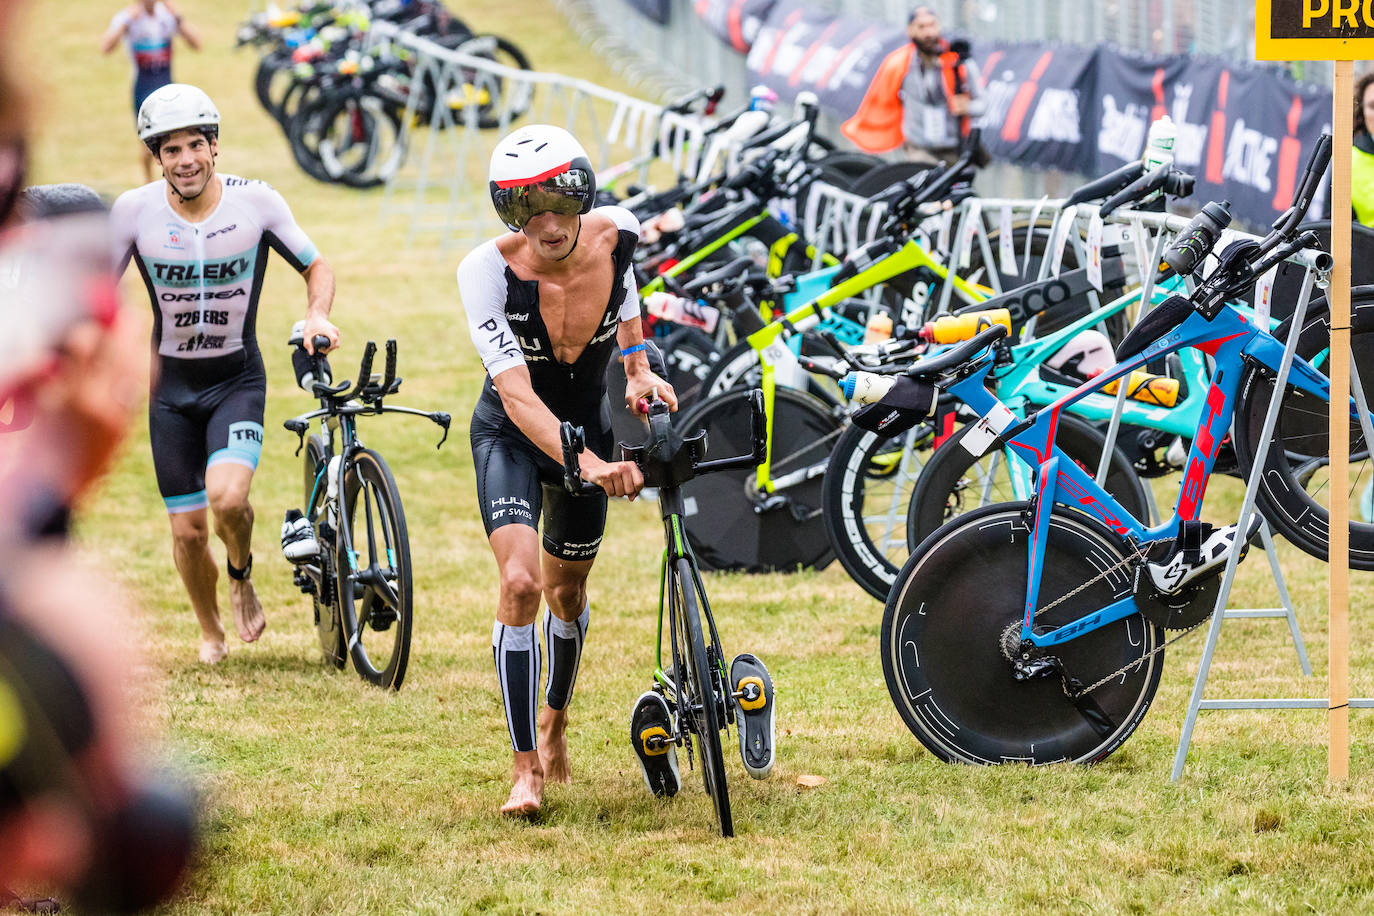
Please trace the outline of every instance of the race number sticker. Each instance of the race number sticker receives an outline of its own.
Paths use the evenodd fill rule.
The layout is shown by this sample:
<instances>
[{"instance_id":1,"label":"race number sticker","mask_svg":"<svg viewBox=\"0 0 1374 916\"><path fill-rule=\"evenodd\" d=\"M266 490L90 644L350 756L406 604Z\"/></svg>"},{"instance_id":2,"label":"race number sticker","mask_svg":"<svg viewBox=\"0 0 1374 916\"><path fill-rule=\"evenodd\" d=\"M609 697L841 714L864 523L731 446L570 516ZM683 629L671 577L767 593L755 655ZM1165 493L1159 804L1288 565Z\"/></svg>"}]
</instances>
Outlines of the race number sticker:
<instances>
[{"instance_id":1,"label":"race number sticker","mask_svg":"<svg viewBox=\"0 0 1374 916\"><path fill-rule=\"evenodd\" d=\"M1077 205L1073 205L1062 211L1056 229L1052 252L1052 275L1056 278L1060 276L1063 255L1070 232L1074 230L1077 211Z\"/></svg>"},{"instance_id":2,"label":"race number sticker","mask_svg":"<svg viewBox=\"0 0 1374 916\"><path fill-rule=\"evenodd\" d=\"M1019 275L1016 264L1012 223L1012 211L1010 205L1003 205L1001 209L999 219L999 254L1002 273L1011 276Z\"/></svg>"},{"instance_id":3,"label":"race number sticker","mask_svg":"<svg viewBox=\"0 0 1374 916\"><path fill-rule=\"evenodd\" d=\"M776 339L762 350L762 355L768 364L775 366L784 362L792 355L781 339Z\"/></svg>"},{"instance_id":4,"label":"race number sticker","mask_svg":"<svg viewBox=\"0 0 1374 916\"><path fill-rule=\"evenodd\" d=\"M975 199L970 205L962 219L956 249L957 253L952 260L960 270L970 267L972 242L981 226L981 203Z\"/></svg>"},{"instance_id":5,"label":"race number sticker","mask_svg":"<svg viewBox=\"0 0 1374 916\"><path fill-rule=\"evenodd\" d=\"M1038 233L1038 219L1049 197L1042 197L1035 205L1031 212L1029 220L1029 226L1024 247L1023 262L1027 271L1030 269L1032 244ZM1037 278L1026 276L1027 280Z\"/></svg>"},{"instance_id":6,"label":"race number sticker","mask_svg":"<svg viewBox=\"0 0 1374 916\"><path fill-rule=\"evenodd\" d=\"M943 254L947 254L950 250L950 238L952 226L953 214L953 209L945 209L940 216L937 243L937 250Z\"/></svg>"},{"instance_id":7,"label":"race number sticker","mask_svg":"<svg viewBox=\"0 0 1374 916\"><path fill-rule=\"evenodd\" d=\"M961 437L961 445L975 457L981 457L997 438L999 434L1015 421L1015 415L1004 405L1000 403L970 427L968 432Z\"/></svg>"},{"instance_id":8,"label":"race number sticker","mask_svg":"<svg viewBox=\"0 0 1374 916\"><path fill-rule=\"evenodd\" d=\"M1103 292L1102 267L1102 240L1104 227L1102 218L1098 212L1093 211L1087 231L1087 276L1092 286L1099 292Z\"/></svg>"},{"instance_id":9,"label":"race number sticker","mask_svg":"<svg viewBox=\"0 0 1374 916\"><path fill-rule=\"evenodd\" d=\"M1254 304L1259 326L1265 328L1270 319L1272 299L1272 293L1278 267L1276 265L1257 280L1255 287Z\"/></svg>"}]
</instances>

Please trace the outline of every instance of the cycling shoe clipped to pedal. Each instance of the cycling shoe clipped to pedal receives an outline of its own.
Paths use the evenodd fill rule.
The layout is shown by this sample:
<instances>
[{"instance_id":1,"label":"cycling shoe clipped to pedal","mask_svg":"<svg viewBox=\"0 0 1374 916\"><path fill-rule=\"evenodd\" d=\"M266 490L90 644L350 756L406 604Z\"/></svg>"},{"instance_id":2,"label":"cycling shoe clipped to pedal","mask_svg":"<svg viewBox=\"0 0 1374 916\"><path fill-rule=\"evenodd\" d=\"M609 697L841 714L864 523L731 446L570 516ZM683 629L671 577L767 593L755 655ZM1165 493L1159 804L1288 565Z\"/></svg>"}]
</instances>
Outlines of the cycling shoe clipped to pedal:
<instances>
[{"instance_id":1,"label":"cycling shoe clipped to pedal","mask_svg":"<svg viewBox=\"0 0 1374 916\"><path fill-rule=\"evenodd\" d=\"M742 653L733 660L730 667L730 681L735 695L733 699L736 708L741 758L746 770L755 779L765 779L771 771L774 761L774 690L770 675L761 661L751 654Z\"/></svg>"},{"instance_id":2,"label":"cycling shoe clipped to pedal","mask_svg":"<svg viewBox=\"0 0 1374 916\"><path fill-rule=\"evenodd\" d=\"M319 545L312 526L298 509L289 509L286 513L281 532L281 546L284 557L293 564L303 563L317 557L319 553Z\"/></svg>"},{"instance_id":3,"label":"cycling shoe clipped to pedal","mask_svg":"<svg viewBox=\"0 0 1374 916\"><path fill-rule=\"evenodd\" d=\"M652 690L641 695L633 707L630 732L631 742L637 755L646 784L654 796L669 797L676 795L680 787L680 781L676 749L673 742L671 713L664 697Z\"/></svg>"},{"instance_id":4,"label":"cycling shoe clipped to pedal","mask_svg":"<svg viewBox=\"0 0 1374 916\"><path fill-rule=\"evenodd\" d=\"M1170 553L1159 561L1147 560L1135 596L1138 607L1148 620L1169 629L1186 629L1203 621L1212 613L1220 590L1220 575L1233 550L1240 548L1240 560L1244 558L1262 523L1259 513L1252 513L1244 537L1238 537L1238 525L1231 525L1209 531L1201 530L1210 526L1199 526L1193 529L1196 533L1184 531L1174 542ZM1191 550L1189 540L1196 540Z\"/></svg>"}]
</instances>

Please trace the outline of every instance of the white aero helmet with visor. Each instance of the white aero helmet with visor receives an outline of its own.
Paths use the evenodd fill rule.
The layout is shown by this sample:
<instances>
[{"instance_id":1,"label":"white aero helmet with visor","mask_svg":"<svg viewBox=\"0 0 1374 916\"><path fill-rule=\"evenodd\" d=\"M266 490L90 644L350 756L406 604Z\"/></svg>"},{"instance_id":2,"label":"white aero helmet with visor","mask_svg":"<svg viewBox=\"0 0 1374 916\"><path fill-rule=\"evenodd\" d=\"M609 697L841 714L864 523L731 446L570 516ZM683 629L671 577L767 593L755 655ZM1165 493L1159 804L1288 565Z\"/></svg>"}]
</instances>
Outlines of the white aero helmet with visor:
<instances>
[{"instance_id":1,"label":"white aero helmet with visor","mask_svg":"<svg viewBox=\"0 0 1374 916\"><path fill-rule=\"evenodd\" d=\"M159 88L149 94L140 107L136 121L138 137L157 156L163 137L177 130L200 128L209 132L211 136L217 136L220 123L220 114L209 96L199 88L187 84L171 83Z\"/></svg>"},{"instance_id":2,"label":"white aero helmet with visor","mask_svg":"<svg viewBox=\"0 0 1374 916\"><path fill-rule=\"evenodd\" d=\"M511 231L521 231L533 217L542 212L552 212L563 215L585 214L592 209L596 188L595 173L584 149L566 129L550 125L529 125L516 130L498 143L491 157L489 173L490 195L498 215Z\"/></svg>"}]
</instances>

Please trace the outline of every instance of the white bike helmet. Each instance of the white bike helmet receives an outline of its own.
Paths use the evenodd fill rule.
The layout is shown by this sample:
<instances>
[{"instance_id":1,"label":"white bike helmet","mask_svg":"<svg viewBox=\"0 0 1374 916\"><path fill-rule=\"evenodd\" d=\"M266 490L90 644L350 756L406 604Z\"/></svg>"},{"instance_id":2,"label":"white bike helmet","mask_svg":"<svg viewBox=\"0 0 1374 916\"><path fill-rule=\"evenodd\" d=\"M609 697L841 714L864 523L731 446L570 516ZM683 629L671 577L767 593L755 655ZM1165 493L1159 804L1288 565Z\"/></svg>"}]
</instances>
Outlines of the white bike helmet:
<instances>
[{"instance_id":1,"label":"white bike helmet","mask_svg":"<svg viewBox=\"0 0 1374 916\"><path fill-rule=\"evenodd\" d=\"M200 128L210 136L217 136L220 122L219 112L207 94L199 88L186 84L172 83L161 87L151 93L140 106L137 118L138 137L157 156L162 138L175 131L190 128Z\"/></svg>"},{"instance_id":2,"label":"white bike helmet","mask_svg":"<svg viewBox=\"0 0 1374 916\"><path fill-rule=\"evenodd\" d=\"M595 198L596 178L586 151L566 129L550 125L530 125L517 130L501 140L494 149L489 167L489 191L498 215L509 229L520 232L537 213L549 211L566 215L585 214L591 210Z\"/></svg>"}]
</instances>

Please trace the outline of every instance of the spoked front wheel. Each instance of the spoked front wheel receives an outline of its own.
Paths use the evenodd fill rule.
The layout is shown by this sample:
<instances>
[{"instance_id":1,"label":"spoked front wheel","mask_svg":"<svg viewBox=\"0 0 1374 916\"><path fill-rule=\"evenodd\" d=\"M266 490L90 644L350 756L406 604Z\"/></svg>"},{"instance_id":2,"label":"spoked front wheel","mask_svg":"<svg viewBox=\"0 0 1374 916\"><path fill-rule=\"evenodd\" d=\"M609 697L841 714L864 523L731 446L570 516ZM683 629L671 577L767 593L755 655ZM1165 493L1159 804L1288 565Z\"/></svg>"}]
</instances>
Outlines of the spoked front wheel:
<instances>
[{"instance_id":1,"label":"spoked front wheel","mask_svg":"<svg viewBox=\"0 0 1374 916\"><path fill-rule=\"evenodd\" d=\"M1047 651L1020 647L1026 588L1029 529L1025 502L974 509L937 531L914 552L899 575L885 609L879 646L888 690L904 722L931 752L944 761L983 764L1016 763L1093 762L1108 756L1130 737L1150 706L1162 673L1161 630L1138 613L1072 638ZM1049 520L1035 630L1041 633L1073 621L1131 595L1134 580L1122 540L1086 515L1056 507ZM1015 660L1023 662L1019 681Z\"/></svg>"},{"instance_id":2,"label":"spoked front wheel","mask_svg":"<svg viewBox=\"0 0 1374 916\"><path fill-rule=\"evenodd\" d=\"M339 592L345 636L354 667L365 681L381 688L399 690L406 672L412 629L412 582L407 530L398 492L393 477L380 455L365 448L356 454L345 476L339 535Z\"/></svg>"},{"instance_id":3,"label":"spoked front wheel","mask_svg":"<svg viewBox=\"0 0 1374 916\"><path fill-rule=\"evenodd\" d=\"M705 788L712 800L722 836L733 837L733 826L720 735L725 726L724 713L724 677L719 659L713 659L706 642L691 567L687 560L679 559L676 564L672 596L677 656L682 660L685 672L680 685L681 703L678 710L687 728L699 743Z\"/></svg>"}]
</instances>

